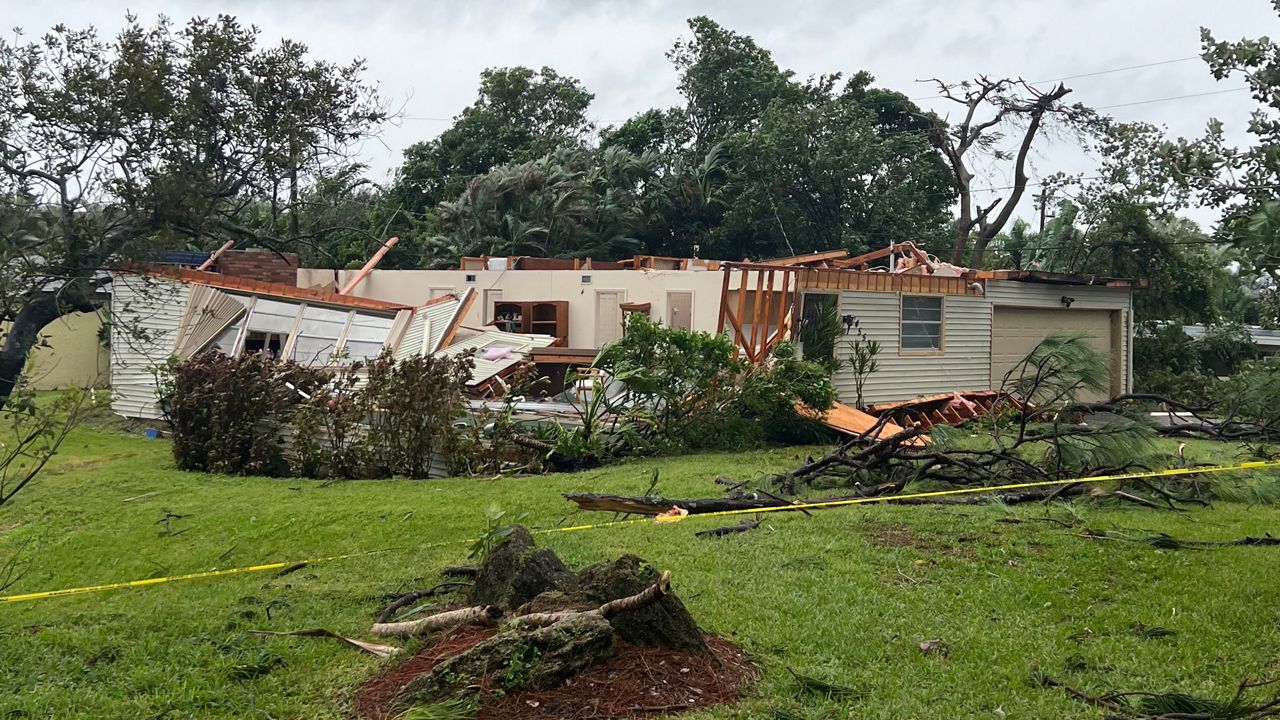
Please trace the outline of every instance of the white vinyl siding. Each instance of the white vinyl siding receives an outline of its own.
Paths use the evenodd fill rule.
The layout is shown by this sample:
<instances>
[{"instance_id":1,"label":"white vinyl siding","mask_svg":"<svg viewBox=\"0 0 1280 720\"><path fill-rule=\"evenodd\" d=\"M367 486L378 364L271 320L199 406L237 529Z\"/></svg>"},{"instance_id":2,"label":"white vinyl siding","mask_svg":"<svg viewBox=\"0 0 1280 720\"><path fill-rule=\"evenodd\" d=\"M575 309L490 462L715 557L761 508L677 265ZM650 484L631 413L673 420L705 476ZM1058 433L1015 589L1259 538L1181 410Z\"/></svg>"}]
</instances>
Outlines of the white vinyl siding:
<instances>
[{"instance_id":1,"label":"white vinyl siding","mask_svg":"<svg viewBox=\"0 0 1280 720\"><path fill-rule=\"evenodd\" d=\"M863 402L868 404L909 399L922 395L968 390L985 390L989 388L991 320L991 309L986 299L979 296L946 296L943 302L943 334L945 338L942 352L902 352L900 345L902 295L898 293L845 291L840 294L840 314L855 316L867 337L880 343L879 369L866 379ZM836 338L836 356L847 362L832 376L842 402L853 404L856 399L855 383L847 363L850 356L849 344L858 337L855 331Z\"/></svg>"},{"instance_id":2,"label":"white vinyl siding","mask_svg":"<svg viewBox=\"0 0 1280 720\"><path fill-rule=\"evenodd\" d=\"M171 280L120 274L114 277L112 285L111 358L112 408L115 413L129 418L160 419L164 416L157 402L157 371L164 366L173 351L177 332L190 290L186 284Z\"/></svg>"}]
</instances>

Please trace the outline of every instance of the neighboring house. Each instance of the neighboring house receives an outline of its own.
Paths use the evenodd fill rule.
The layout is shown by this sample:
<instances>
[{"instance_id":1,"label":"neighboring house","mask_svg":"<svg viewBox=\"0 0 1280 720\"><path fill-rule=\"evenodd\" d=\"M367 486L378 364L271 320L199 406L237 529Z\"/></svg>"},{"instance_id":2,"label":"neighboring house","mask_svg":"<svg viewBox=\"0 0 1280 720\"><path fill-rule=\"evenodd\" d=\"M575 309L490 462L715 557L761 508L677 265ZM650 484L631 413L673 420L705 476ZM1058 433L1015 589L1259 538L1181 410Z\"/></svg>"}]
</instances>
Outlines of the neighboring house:
<instances>
[{"instance_id":1,"label":"neighboring house","mask_svg":"<svg viewBox=\"0 0 1280 720\"><path fill-rule=\"evenodd\" d=\"M456 333L466 303L452 296L439 297L418 307L188 269L173 269L150 274L118 273L113 278L113 316L111 346L112 407L116 413L130 418L159 419L162 415L157 394L161 372L170 358L184 359L211 347L233 356L249 352L264 352L314 366L371 359L388 350L400 356L437 351Z\"/></svg>"},{"instance_id":2,"label":"neighboring house","mask_svg":"<svg viewBox=\"0 0 1280 720\"><path fill-rule=\"evenodd\" d=\"M106 387L109 382L109 354L102 315L92 312L75 312L59 318L41 330L41 341L31 352L31 372L26 375L26 381L33 390L56 390L74 387L89 388ZM0 327L0 338L4 329ZM109 311L104 307L103 314Z\"/></svg>"},{"instance_id":3,"label":"neighboring house","mask_svg":"<svg viewBox=\"0 0 1280 720\"><path fill-rule=\"evenodd\" d=\"M1269 361L1280 358L1280 330L1270 330L1255 326L1244 326L1244 330L1248 332L1259 354ZM1184 334L1196 341L1206 334L1206 328L1202 325L1183 325Z\"/></svg>"}]
</instances>

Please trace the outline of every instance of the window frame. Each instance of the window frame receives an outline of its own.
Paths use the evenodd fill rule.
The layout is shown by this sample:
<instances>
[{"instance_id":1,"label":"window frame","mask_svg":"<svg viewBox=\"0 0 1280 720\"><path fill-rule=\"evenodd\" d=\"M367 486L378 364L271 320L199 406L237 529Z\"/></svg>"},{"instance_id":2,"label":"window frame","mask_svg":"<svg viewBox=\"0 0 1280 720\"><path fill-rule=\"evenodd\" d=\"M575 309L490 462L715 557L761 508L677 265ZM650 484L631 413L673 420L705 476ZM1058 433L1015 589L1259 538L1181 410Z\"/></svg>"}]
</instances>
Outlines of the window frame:
<instances>
[{"instance_id":1,"label":"window frame","mask_svg":"<svg viewBox=\"0 0 1280 720\"><path fill-rule=\"evenodd\" d=\"M938 356L946 353L946 296L941 294L921 293L899 293L898 344L898 356ZM906 348L903 344L903 329L906 321L904 317L905 302L907 298L926 298L937 299L939 308L938 332L938 348ZM911 321L915 322L933 322L931 321Z\"/></svg>"}]
</instances>

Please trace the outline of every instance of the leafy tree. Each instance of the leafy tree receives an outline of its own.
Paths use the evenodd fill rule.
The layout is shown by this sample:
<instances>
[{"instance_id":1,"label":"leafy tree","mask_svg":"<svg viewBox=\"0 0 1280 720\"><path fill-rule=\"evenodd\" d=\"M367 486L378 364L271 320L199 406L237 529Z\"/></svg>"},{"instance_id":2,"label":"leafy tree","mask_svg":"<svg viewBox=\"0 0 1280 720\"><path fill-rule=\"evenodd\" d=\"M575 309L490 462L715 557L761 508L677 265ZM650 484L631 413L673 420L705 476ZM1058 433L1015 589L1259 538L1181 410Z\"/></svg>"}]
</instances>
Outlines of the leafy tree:
<instances>
[{"instance_id":1,"label":"leafy tree","mask_svg":"<svg viewBox=\"0 0 1280 720\"><path fill-rule=\"evenodd\" d=\"M481 74L477 99L456 117L452 126L435 139L414 144L405 150L404 159L391 192L391 202L411 213L424 214L434 209L437 203L457 198L463 193L470 178L485 174L500 166L531 162L561 147L582 147L594 127L585 114L594 96L576 79L561 75L551 68L510 67L485 69Z\"/></svg>"},{"instance_id":2,"label":"leafy tree","mask_svg":"<svg viewBox=\"0 0 1280 720\"><path fill-rule=\"evenodd\" d=\"M563 148L535 161L502 167L472 179L458 201L442 203L437 210L439 223L445 234L430 240L428 253L445 262L462 255L534 255L544 257L592 257L603 260L633 254L641 246L636 234L643 221L642 201L655 176L655 154L649 153L637 156L617 146L597 152L581 149Z\"/></svg>"},{"instance_id":3,"label":"leafy tree","mask_svg":"<svg viewBox=\"0 0 1280 720\"><path fill-rule=\"evenodd\" d=\"M721 257L764 257L840 247L858 250L896 240L924 240L944 233L954 195L947 168L925 139L919 109L901 94L871 87L872 77L862 72L845 81L837 73L800 83L751 38L726 29L704 16L688 21L693 37L677 42L668 55L680 76L678 87L685 101L683 107L648 111L603 134L602 143L662 152L666 203L649 217L646 244L652 252L687 254L697 246L703 254Z\"/></svg>"},{"instance_id":4,"label":"leafy tree","mask_svg":"<svg viewBox=\"0 0 1280 720\"><path fill-rule=\"evenodd\" d=\"M264 204L272 217L297 211L304 188L342 160L347 149L386 116L373 89L363 83L361 61L341 66L306 59L306 48L288 40L275 47L259 47L257 31L226 15L211 19L196 19L179 28L162 18L148 28L130 16L118 36L106 41L92 28L77 31L59 25L37 43L0 41L0 216L7 234L0 246L0 319L11 322L0 346L0 408L15 389L29 353L46 325L68 311L95 309L101 302L102 268L149 257L160 249L185 245L212 246L229 239L247 240L277 248L306 240L298 221L289 220L283 237L249 225Z\"/></svg>"}]
</instances>

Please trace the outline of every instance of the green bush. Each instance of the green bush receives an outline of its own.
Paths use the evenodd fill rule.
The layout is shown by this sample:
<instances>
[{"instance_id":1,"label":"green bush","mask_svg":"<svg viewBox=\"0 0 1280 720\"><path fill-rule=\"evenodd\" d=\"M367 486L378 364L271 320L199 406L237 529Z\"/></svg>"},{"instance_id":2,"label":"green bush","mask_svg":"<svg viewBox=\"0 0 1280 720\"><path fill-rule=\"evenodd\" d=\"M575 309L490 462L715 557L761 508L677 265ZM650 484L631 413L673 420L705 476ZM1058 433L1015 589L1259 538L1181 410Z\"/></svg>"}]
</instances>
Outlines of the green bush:
<instances>
[{"instance_id":1,"label":"green bush","mask_svg":"<svg viewBox=\"0 0 1280 720\"><path fill-rule=\"evenodd\" d=\"M305 476L353 479L398 476L417 478L429 477L433 467L453 473L465 469L465 461L472 454L468 435L458 423L466 416L464 392L474 361L468 356L445 358L417 356L399 361L387 353L366 363L356 363L332 373L327 388L299 404L294 420L294 471Z\"/></svg>"},{"instance_id":2,"label":"green bush","mask_svg":"<svg viewBox=\"0 0 1280 720\"><path fill-rule=\"evenodd\" d=\"M302 398L291 386L312 393L328 379L324 373L289 362L271 361L256 353L233 359L215 351L200 354L170 368L162 388L162 401L173 427L173 452L177 466L184 470L225 474L281 475L289 472L283 449L282 432L291 420L293 410Z\"/></svg>"},{"instance_id":3,"label":"green bush","mask_svg":"<svg viewBox=\"0 0 1280 720\"><path fill-rule=\"evenodd\" d=\"M824 366L796 358L792 346L780 343L766 362L753 367L734 356L734 344L727 336L665 327L641 314L628 317L623 338L603 348L595 363L625 385L632 401L628 418L647 431L660 449L740 448L767 441L789 442L813 427L795 409L797 400L817 410L828 410L837 395Z\"/></svg>"}]
</instances>

